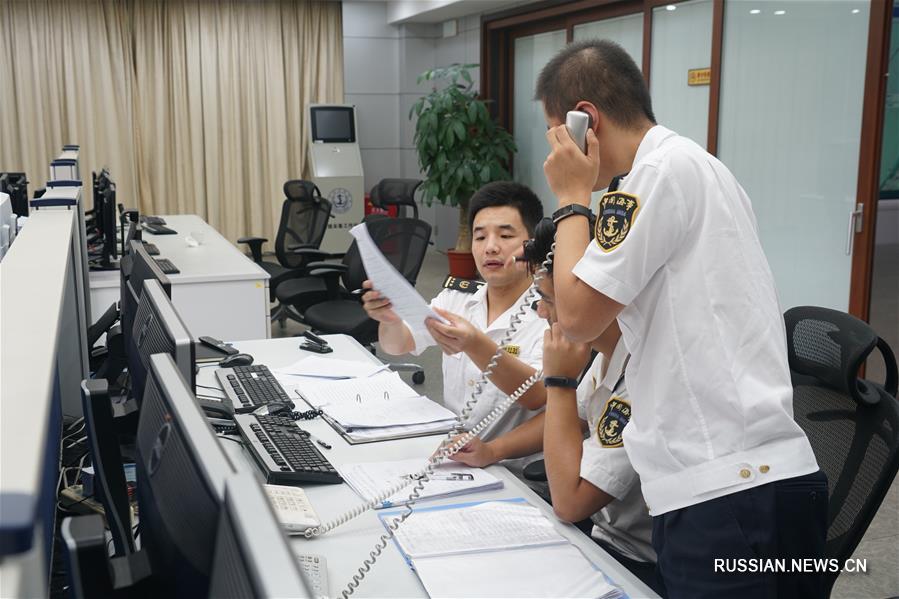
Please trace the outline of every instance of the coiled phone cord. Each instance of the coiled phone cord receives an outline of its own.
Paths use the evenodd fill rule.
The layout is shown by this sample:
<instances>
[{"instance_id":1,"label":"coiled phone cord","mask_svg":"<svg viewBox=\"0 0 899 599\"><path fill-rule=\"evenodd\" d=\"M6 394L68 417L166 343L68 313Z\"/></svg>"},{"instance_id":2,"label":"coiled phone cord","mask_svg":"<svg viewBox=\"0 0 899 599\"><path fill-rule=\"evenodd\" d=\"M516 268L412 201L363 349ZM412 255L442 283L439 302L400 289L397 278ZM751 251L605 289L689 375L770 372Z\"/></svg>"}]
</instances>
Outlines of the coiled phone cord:
<instances>
[{"instance_id":1,"label":"coiled phone cord","mask_svg":"<svg viewBox=\"0 0 899 599\"><path fill-rule=\"evenodd\" d=\"M415 481L414 485L407 498L405 509L401 515L387 524L387 530L379 539L341 594L344 599L348 599L360 585L400 526L413 512L413 507L437 465L459 451L502 414L543 376L542 369L538 370L470 430L453 440L455 433L451 432L443 439L438 449L428 460L426 466L407 481L403 481L380 493L375 499L352 510L329 522L306 530L303 536L310 538L323 534L382 504L385 500ZM547 274L553 259L555 247L554 242L546 259L535 273L533 284L518 310L510 319L510 326L498 345L497 350L484 370L456 421L460 426L470 415L486 383L502 356L503 349L511 340L528 308L537 297L536 286Z\"/></svg>"}]
</instances>

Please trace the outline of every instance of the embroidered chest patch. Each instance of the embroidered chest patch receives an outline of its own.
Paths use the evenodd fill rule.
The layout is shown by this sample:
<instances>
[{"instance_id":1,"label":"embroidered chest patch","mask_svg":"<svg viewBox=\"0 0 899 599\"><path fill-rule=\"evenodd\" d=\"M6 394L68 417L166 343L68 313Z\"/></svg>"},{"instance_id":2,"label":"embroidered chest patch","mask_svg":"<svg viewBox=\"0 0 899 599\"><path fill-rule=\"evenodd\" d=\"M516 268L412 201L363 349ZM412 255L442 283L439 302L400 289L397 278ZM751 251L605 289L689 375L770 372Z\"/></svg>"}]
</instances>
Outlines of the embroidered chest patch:
<instances>
[{"instance_id":1,"label":"embroidered chest patch","mask_svg":"<svg viewBox=\"0 0 899 599\"><path fill-rule=\"evenodd\" d=\"M639 200L635 195L616 191L606 193L599 201L594 233L596 242L605 253L613 250L624 241L632 227L640 207Z\"/></svg>"},{"instance_id":2,"label":"embroidered chest patch","mask_svg":"<svg viewBox=\"0 0 899 599\"><path fill-rule=\"evenodd\" d=\"M631 414L631 407L629 403L617 396L612 396L608 401L597 423L597 436L602 446L608 448L614 448L623 446L623 430L629 421Z\"/></svg>"}]
</instances>

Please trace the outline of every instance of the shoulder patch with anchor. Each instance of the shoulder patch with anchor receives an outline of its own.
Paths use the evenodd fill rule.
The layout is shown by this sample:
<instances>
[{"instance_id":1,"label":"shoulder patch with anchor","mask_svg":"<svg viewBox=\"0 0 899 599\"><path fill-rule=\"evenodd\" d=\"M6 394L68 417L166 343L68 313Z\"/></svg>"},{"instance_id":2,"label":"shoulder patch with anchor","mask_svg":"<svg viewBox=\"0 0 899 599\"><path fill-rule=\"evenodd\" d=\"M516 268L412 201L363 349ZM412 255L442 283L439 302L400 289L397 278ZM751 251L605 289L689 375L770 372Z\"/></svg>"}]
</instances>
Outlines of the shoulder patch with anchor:
<instances>
[{"instance_id":1,"label":"shoulder patch with anchor","mask_svg":"<svg viewBox=\"0 0 899 599\"><path fill-rule=\"evenodd\" d=\"M476 293L480 288L486 284L485 282L456 277L449 275L445 280L443 286L446 289L450 289L467 293Z\"/></svg>"},{"instance_id":2,"label":"shoulder patch with anchor","mask_svg":"<svg viewBox=\"0 0 899 599\"><path fill-rule=\"evenodd\" d=\"M611 252L624 241L633 225L640 207L639 199L636 195L618 191L605 193L599 202L595 227L595 241L604 252Z\"/></svg>"},{"instance_id":3,"label":"shoulder patch with anchor","mask_svg":"<svg viewBox=\"0 0 899 599\"><path fill-rule=\"evenodd\" d=\"M612 396L608 401L597 423L597 435L601 445L605 448L615 448L623 446L623 439L622 435L624 428L628 423L631 415L631 407L629 403L617 396Z\"/></svg>"}]
</instances>

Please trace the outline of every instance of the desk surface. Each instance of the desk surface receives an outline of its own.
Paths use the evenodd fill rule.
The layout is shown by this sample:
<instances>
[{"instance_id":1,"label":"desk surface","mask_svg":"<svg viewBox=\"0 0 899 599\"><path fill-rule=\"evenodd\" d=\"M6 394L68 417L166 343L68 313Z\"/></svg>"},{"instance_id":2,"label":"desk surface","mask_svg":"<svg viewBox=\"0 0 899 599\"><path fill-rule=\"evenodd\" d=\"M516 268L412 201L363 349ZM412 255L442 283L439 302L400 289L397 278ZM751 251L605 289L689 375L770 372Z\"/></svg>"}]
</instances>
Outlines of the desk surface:
<instances>
[{"instance_id":1,"label":"desk surface","mask_svg":"<svg viewBox=\"0 0 899 599\"><path fill-rule=\"evenodd\" d=\"M252 280L260 281L269 279L269 274L241 252L212 227L197 215L163 215L168 227L176 231L176 235L155 235L144 231L143 240L158 247L160 254L153 258L167 258L182 272L168 276L173 284ZM90 276L90 286L94 289L119 286L119 271L91 271ZM185 240L193 232L201 232L203 236L203 243L197 247L189 247Z\"/></svg>"},{"instance_id":2,"label":"desk surface","mask_svg":"<svg viewBox=\"0 0 899 599\"><path fill-rule=\"evenodd\" d=\"M435 501L423 501L418 505L427 506L470 501L523 497L530 503L540 508L555 525L557 530L581 550L583 554L632 597L656 597L653 592L574 526L559 521L552 512L552 508L503 467L494 465L489 468L491 473L503 480L505 488ZM297 552L322 554L327 559L331 596L338 596L384 531L375 511L370 511L316 539L307 540L302 537L292 537L293 547ZM423 437L353 446L349 445L322 419L299 422L302 427L332 445L333 450L323 452L332 463L397 460L420 456L424 459L437 447L443 436ZM354 595L364 597L427 597L426 591L392 542L383 552ZM241 351L253 355L256 363L275 368L290 365L306 353L298 349L301 338L284 338L267 340L236 342L235 346ZM346 484L338 485L308 485L304 489L322 521L326 522L361 504L362 500ZM335 335L326 337L335 351L325 356L347 359L378 360L351 338ZM224 442L223 447L239 468L251 468L261 476L249 455L236 443ZM214 368L200 368L197 383L215 386Z\"/></svg>"}]
</instances>

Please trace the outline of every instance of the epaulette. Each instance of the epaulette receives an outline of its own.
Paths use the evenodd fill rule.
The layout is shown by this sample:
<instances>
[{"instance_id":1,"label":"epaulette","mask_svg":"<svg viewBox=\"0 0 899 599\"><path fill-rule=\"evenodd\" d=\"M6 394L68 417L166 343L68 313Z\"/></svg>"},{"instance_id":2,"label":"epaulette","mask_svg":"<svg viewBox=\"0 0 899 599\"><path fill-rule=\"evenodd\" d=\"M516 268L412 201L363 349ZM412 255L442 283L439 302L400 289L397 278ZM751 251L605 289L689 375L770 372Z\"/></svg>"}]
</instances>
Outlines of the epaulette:
<instances>
[{"instance_id":1,"label":"epaulette","mask_svg":"<svg viewBox=\"0 0 899 599\"><path fill-rule=\"evenodd\" d=\"M456 277L449 275L445 280L443 286L446 289L450 289L467 293L474 293L487 283L482 281L472 280Z\"/></svg>"}]
</instances>

